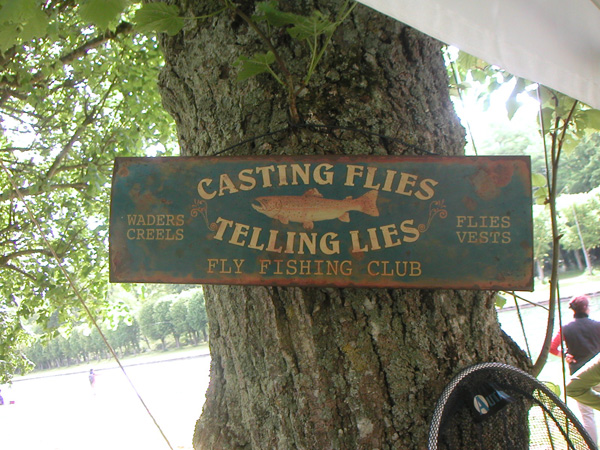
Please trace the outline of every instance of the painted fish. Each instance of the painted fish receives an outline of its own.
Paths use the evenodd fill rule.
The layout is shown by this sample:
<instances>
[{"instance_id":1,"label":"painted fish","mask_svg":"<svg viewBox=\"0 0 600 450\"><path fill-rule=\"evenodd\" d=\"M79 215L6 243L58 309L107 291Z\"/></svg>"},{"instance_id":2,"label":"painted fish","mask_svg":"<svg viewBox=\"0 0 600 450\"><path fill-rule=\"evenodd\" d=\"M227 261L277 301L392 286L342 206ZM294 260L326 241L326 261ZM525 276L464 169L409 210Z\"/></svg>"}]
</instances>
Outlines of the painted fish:
<instances>
[{"instance_id":1,"label":"painted fish","mask_svg":"<svg viewBox=\"0 0 600 450\"><path fill-rule=\"evenodd\" d=\"M342 200L327 199L314 187L301 196L273 196L256 198L252 206L257 211L267 216L278 220L284 224L291 222L301 222L305 229L313 229L315 221L338 219L343 222L350 222L349 211L358 211L371 216L379 216L377 205L378 191L372 190L362 196L355 199L348 197Z\"/></svg>"}]
</instances>

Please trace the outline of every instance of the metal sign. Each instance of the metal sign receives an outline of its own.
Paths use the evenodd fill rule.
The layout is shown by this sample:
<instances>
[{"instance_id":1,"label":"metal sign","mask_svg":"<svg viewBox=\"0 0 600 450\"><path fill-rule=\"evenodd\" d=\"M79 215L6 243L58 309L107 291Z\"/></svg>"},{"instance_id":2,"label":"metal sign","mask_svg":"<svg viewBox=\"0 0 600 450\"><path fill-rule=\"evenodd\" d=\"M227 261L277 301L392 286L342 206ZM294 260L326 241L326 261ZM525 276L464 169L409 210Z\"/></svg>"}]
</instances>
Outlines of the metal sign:
<instances>
[{"instance_id":1,"label":"metal sign","mask_svg":"<svg viewBox=\"0 0 600 450\"><path fill-rule=\"evenodd\" d=\"M533 272L530 161L528 157L463 157L276 156L270 157L210 157L116 158L113 180L110 228L110 276L112 282L146 282L310 286L533 290Z\"/></svg>"}]
</instances>

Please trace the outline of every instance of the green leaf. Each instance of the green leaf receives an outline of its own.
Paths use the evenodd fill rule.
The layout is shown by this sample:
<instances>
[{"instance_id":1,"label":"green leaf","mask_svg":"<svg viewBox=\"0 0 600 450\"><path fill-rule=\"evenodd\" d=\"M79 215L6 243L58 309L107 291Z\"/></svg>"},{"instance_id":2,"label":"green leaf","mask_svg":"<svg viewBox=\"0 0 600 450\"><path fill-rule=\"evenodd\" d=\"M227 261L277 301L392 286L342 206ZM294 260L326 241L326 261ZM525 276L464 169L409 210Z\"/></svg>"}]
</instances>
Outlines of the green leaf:
<instances>
[{"instance_id":1,"label":"green leaf","mask_svg":"<svg viewBox=\"0 0 600 450\"><path fill-rule=\"evenodd\" d=\"M327 19L320 11L314 11L310 17L297 16L298 20L295 22L293 27L288 30L288 32L293 38L301 40L313 38L322 34L333 33L336 28L336 24Z\"/></svg>"},{"instance_id":2,"label":"green leaf","mask_svg":"<svg viewBox=\"0 0 600 450\"><path fill-rule=\"evenodd\" d=\"M482 84L486 81L488 75L483 71L478 69L473 69L475 70L471 70L471 75L474 81L476 81Z\"/></svg>"},{"instance_id":3,"label":"green leaf","mask_svg":"<svg viewBox=\"0 0 600 450\"><path fill-rule=\"evenodd\" d=\"M4 25L0 27L0 54L7 50L16 44L18 40L19 33L17 25Z\"/></svg>"},{"instance_id":4,"label":"green leaf","mask_svg":"<svg viewBox=\"0 0 600 450\"><path fill-rule=\"evenodd\" d=\"M1 6L0 25L0 52L1 52L20 42L28 41L36 37L41 37L45 35L48 24L48 17L41 9L39 4L34 0L8 0Z\"/></svg>"},{"instance_id":5,"label":"green leaf","mask_svg":"<svg viewBox=\"0 0 600 450\"><path fill-rule=\"evenodd\" d=\"M517 80L513 89L506 102L506 107L508 115L509 120L512 120L516 111L520 108L521 104L517 99L517 96L525 90L526 84L525 80L521 78L517 78Z\"/></svg>"},{"instance_id":6,"label":"green leaf","mask_svg":"<svg viewBox=\"0 0 600 450\"><path fill-rule=\"evenodd\" d=\"M507 301L506 297L503 296L498 293L496 293L495 298L495 306L498 308L503 308L505 305Z\"/></svg>"},{"instance_id":7,"label":"green leaf","mask_svg":"<svg viewBox=\"0 0 600 450\"><path fill-rule=\"evenodd\" d=\"M594 109L581 110L578 115L585 125L586 128L591 128L595 130L600 131L600 110Z\"/></svg>"},{"instance_id":8,"label":"green leaf","mask_svg":"<svg viewBox=\"0 0 600 450\"><path fill-rule=\"evenodd\" d=\"M275 62L275 55L270 51L263 54L256 54L251 58L240 56L234 64L236 66L241 66L237 79L239 81L243 81L262 73L269 72L269 66Z\"/></svg>"},{"instance_id":9,"label":"green leaf","mask_svg":"<svg viewBox=\"0 0 600 450\"><path fill-rule=\"evenodd\" d=\"M533 193L533 197L537 205L543 205L546 203L548 196L548 191L546 187L542 187L535 189Z\"/></svg>"},{"instance_id":10,"label":"green leaf","mask_svg":"<svg viewBox=\"0 0 600 450\"><path fill-rule=\"evenodd\" d=\"M263 14L268 23L274 26L281 27L295 23L302 17L297 15L290 13L283 12L278 9L278 5L276 1L267 1L257 4L257 10ZM259 16L255 16L255 18L262 18Z\"/></svg>"},{"instance_id":11,"label":"green leaf","mask_svg":"<svg viewBox=\"0 0 600 450\"><path fill-rule=\"evenodd\" d=\"M460 50L457 59L457 64L462 68L467 69L471 69L475 68L479 65L480 61L478 58Z\"/></svg>"},{"instance_id":12,"label":"green leaf","mask_svg":"<svg viewBox=\"0 0 600 450\"><path fill-rule=\"evenodd\" d=\"M138 30L144 32L154 31L155 32L163 32L173 36L180 32L185 23L183 18L179 16L179 11L177 7L173 5L167 5L166 3L158 2L160 3L143 4L141 8L135 13L134 21Z\"/></svg>"},{"instance_id":13,"label":"green leaf","mask_svg":"<svg viewBox=\"0 0 600 450\"><path fill-rule=\"evenodd\" d=\"M513 120L512 119L517 111L520 107L521 106L520 102L517 101L516 95L513 91L506 101L506 107L509 120Z\"/></svg>"},{"instance_id":14,"label":"green leaf","mask_svg":"<svg viewBox=\"0 0 600 450\"><path fill-rule=\"evenodd\" d=\"M39 8L31 9L31 13L27 20L27 22L24 26L20 38L24 41L29 41L35 38L40 38L46 35L49 23L48 16L42 11Z\"/></svg>"},{"instance_id":15,"label":"green leaf","mask_svg":"<svg viewBox=\"0 0 600 450\"><path fill-rule=\"evenodd\" d=\"M81 4L79 11L81 18L85 21L93 24L103 30L108 28L110 23L117 20L128 5L128 0L88 0Z\"/></svg>"},{"instance_id":16,"label":"green leaf","mask_svg":"<svg viewBox=\"0 0 600 450\"><path fill-rule=\"evenodd\" d=\"M567 135L566 135L564 140L562 144L562 150L567 153L570 153L579 145L580 141L575 134L569 134Z\"/></svg>"},{"instance_id":17,"label":"green leaf","mask_svg":"<svg viewBox=\"0 0 600 450\"><path fill-rule=\"evenodd\" d=\"M2 23L6 23L21 24L25 22L30 15L30 11L33 9L39 9L39 7L34 0L6 0L2 2L1 16Z\"/></svg>"},{"instance_id":18,"label":"green leaf","mask_svg":"<svg viewBox=\"0 0 600 450\"><path fill-rule=\"evenodd\" d=\"M533 187L538 187L542 188L546 186L547 181L545 176L539 173L533 173L532 176L532 183Z\"/></svg>"},{"instance_id":19,"label":"green leaf","mask_svg":"<svg viewBox=\"0 0 600 450\"><path fill-rule=\"evenodd\" d=\"M499 88L503 85L496 80L497 79L492 79L488 86L488 92L491 93L492 93L499 89Z\"/></svg>"},{"instance_id":20,"label":"green leaf","mask_svg":"<svg viewBox=\"0 0 600 450\"><path fill-rule=\"evenodd\" d=\"M560 397L561 393L561 391L560 387L556 384L552 382L547 381L543 381L544 384L558 397Z\"/></svg>"}]
</instances>

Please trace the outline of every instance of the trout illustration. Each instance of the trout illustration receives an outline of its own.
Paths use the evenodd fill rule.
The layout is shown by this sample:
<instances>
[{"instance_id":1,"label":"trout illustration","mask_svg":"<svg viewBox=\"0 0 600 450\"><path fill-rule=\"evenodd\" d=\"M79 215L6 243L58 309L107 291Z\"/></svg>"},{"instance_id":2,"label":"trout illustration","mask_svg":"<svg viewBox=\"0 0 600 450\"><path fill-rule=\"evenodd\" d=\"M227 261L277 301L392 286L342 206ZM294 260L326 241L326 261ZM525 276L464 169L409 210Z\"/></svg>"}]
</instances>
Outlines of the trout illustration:
<instances>
[{"instance_id":1,"label":"trout illustration","mask_svg":"<svg viewBox=\"0 0 600 450\"><path fill-rule=\"evenodd\" d=\"M280 196L258 197L251 206L257 211L267 216L278 220L285 225L291 222L301 222L305 229L313 229L315 221L338 219L343 222L350 222L349 211L358 211L371 216L379 216L377 205L378 191L372 190L362 196L355 199L348 197L342 200L337 200L324 198L317 189L313 188L300 196Z\"/></svg>"}]
</instances>

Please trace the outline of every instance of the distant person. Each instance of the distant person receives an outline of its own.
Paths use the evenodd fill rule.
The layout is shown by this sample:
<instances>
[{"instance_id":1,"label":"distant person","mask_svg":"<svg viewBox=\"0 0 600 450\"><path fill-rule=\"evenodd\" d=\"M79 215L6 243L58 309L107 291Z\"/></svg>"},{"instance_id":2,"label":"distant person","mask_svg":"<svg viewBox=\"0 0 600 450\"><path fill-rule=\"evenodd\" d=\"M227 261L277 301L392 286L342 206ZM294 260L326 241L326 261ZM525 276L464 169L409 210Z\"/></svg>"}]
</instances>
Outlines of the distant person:
<instances>
[{"instance_id":1,"label":"distant person","mask_svg":"<svg viewBox=\"0 0 600 450\"><path fill-rule=\"evenodd\" d=\"M574 320L565 325L554 337L551 344L550 351L553 355L561 356L561 341L566 346L565 359L569 366L570 375L573 375L589 361L600 352L600 323L589 318L589 297L585 295L580 295L571 299L568 306L573 310ZM581 413L583 424L595 443L597 443L597 430L594 415L594 411L590 406L578 401L578 406Z\"/></svg>"},{"instance_id":2,"label":"distant person","mask_svg":"<svg viewBox=\"0 0 600 450\"><path fill-rule=\"evenodd\" d=\"M93 369L90 369L88 377L91 388L94 388L95 386L96 376Z\"/></svg>"},{"instance_id":3,"label":"distant person","mask_svg":"<svg viewBox=\"0 0 600 450\"><path fill-rule=\"evenodd\" d=\"M4 400L1 394L1 389L0 392L0 406L3 405L4 405Z\"/></svg>"}]
</instances>

